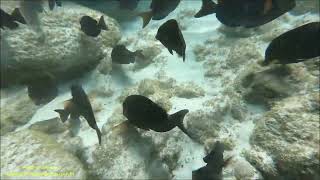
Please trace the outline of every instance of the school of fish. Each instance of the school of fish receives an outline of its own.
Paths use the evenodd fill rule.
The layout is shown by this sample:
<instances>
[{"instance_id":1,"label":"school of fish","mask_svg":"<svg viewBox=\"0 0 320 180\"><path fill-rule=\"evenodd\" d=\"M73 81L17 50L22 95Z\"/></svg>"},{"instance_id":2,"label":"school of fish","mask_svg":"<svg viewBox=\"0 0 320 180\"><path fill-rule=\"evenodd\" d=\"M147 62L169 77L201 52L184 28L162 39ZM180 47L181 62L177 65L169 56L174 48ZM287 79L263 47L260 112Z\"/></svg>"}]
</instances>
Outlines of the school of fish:
<instances>
[{"instance_id":1,"label":"school of fish","mask_svg":"<svg viewBox=\"0 0 320 180\"><path fill-rule=\"evenodd\" d=\"M219 0L215 2L211 0L202 0L202 5L200 9L194 16L194 18L200 18L206 16L215 14L216 18L223 24L230 27L236 27L241 26L246 28L250 28L260 26L270 22L296 7L295 0ZM320 48L319 44L320 36L320 22L309 22L301 26L290 30L272 40L265 51L265 57L264 61L261 65L266 66L273 64L284 64L299 63L320 56ZM158 132L167 132L177 127L194 141L193 135L186 128L182 121L189 111L188 109L184 109L169 115L162 107L151 100L147 97L139 95L130 95L122 102L123 114L128 120L123 123L128 123L136 127L147 131L152 130ZM62 122L66 122L69 118L73 119L77 119L81 116L85 118L91 128L96 131L99 144L101 144L101 132L97 125L90 101L83 88L78 84L71 85L71 91L72 99L65 101L63 109L57 109L55 110L59 115ZM155 37L172 55L174 50L186 62L186 49L187 43L176 19L170 19L162 24L155 35ZM192 179L197 180L218 180L222 179L222 169L227 165L231 158L225 160L223 156L224 148L222 143L216 142L214 148L203 160L207 165L199 169L192 172ZM45 104L53 100L58 94L58 84L54 76L48 73L43 72L39 78L25 83L28 88L28 95L36 105ZM152 0L150 6L150 10L146 12L142 12L137 15L141 17L143 21L142 28L146 27L151 21L161 20L166 17L178 7L181 0ZM102 14L99 20L86 15L79 18L80 29L84 34L93 38L99 36L102 31L108 31L108 27ZM136 59L144 57L143 50L130 51L124 44L118 44L113 49L111 53L112 63L125 65L135 63ZM0 28L3 29L7 28L11 30L19 28L20 24L30 25L30 20L21 13L20 9L16 8L13 12L6 12L1 9L1 21ZM139 0L118 0L120 4L120 9L133 10L137 8ZM53 10L58 7L63 6L61 0L48 0L49 9ZM43 13L43 8L35 6L38 12Z\"/></svg>"}]
</instances>

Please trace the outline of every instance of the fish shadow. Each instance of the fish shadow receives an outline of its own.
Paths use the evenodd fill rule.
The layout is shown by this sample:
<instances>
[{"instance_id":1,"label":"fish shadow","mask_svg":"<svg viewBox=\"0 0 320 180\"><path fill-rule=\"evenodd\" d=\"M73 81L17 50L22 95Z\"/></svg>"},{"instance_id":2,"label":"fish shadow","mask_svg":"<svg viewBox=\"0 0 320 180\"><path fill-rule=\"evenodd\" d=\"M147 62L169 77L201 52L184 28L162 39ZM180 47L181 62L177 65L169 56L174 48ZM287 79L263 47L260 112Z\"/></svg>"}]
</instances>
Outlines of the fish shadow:
<instances>
[{"instance_id":1,"label":"fish shadow","mask_svg":"<svg viewBox=\"0 0 320 180\"><path fill-rule=\"evenodd\" d=\"M133 83L129 77L125 72L121 66L122 65L112 64L112 67L111 76L114 81L119 82L123 85L132 85Z\"/></svg>"},{"instance_id":2,"label":"fish shadow","mask_svg":"<svg viewBox=\"0 0 320 180\"><path fill-rule=\"evenodd\" d=\"M127 144L130 151L143 159L146 164L145 167L145 172L149 173L149 178L152 179L171 179L170 174L166 168L164 168L162 160L160 159L159 152L151 137L143 137L139 131L134 127L130 125L129 124L125 132L121 133L122 137L127 140L126 144Z\"/></svg>"}]
</instances>

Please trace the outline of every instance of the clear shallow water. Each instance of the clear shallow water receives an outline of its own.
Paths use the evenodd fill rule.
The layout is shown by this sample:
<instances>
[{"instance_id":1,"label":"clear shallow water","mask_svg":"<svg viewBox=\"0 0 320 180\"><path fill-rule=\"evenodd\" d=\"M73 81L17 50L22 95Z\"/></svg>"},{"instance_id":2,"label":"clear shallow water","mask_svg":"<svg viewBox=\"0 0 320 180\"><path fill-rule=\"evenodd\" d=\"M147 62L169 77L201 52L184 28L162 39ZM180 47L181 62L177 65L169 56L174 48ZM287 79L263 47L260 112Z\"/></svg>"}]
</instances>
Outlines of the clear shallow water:
<instances>
[{"instance_id":1,"label":"clear shallow water","mask_svg":"<svg viewBox=\"0 0 320 180\"><path fill-rule=\"evenodd\" d=\"M71 46L83 37L77 21L83 14L94 14L97 18L104 13L118 20L114 25L120 27L109 31L121 33L121 39L112 37L118 33L102 32L98 38L84 37L88 42L85 48L94 54L102 51L102 57L92 57L102 59L94 69L74 79L61 82L59 86L59 95L46 105L33 107L28 101L26 87L19 85L1 89L1 119L2 127L15 126L12 131L18 133L16 139L20 138L19 133L33 134L27 131L32 125L59 116L53 110L63 108L63 102L71 98L69 87L74 83L79 83L88 94L94 110L98 127L103 130L103 144L99 146L95 131L94 132L82 118L79 133L73 137L67 132L73 128L66 124L59 125L68 127L66 131L51 134L44 130L46 135L61 143L61 154L68 153L80 161L73 161L71 171L86 172L86 176L77 174L77 178L83 177L105 179L121 178L128 179L168 178L177 179L190 179L192 171L205 165L202 159L212 148L215 141L222 141L227 147L225 157L233 156L232 163L223 170L224 179L250 179L261 178L261 169L275 168L286 147L306 146L298 152L288 152L294 159L298 159L298 163L290 169L288 174L282 173L283 169L278 167L278 176L289 177L308 157L317 156L317 140L318 132L310 130L309 139L299 137L302 133L295 127L307 128L300 122L316 127L320 125L311 121L317 113L302 108L298 111L290 106L293 102L298 107L306 105L299 99L308 99L303 96L309 96L313 87L317 85L319 70L310 70L313 65L301 64L290 66L292 76L301 75L301 79L294 79L300 87L291 94L271 100L266 97L255 100L256 90L240 86L248 73L258 74L266 71L257 65L263 58L265 49L270 41L275 37L286 31L312 21L319 21L319 14L311 13L286 14L272 22L258 28L250 29L239 28L231 29L224 26L212 15L197 19L192 17L202 4L198 1L183 1L176 10L163 20L153 21L143 30L141 18L130 18L137 13L148 9L148 1L142 1L134 12L115 10L117 5L101 2L95 4L66 2L62 6L42 17L44 31L57 41L63 38L58 32L67 27L70 34L70 40L63 44L63 48L78 49ZM125 120L122 114L122 99L129 94L143 94L165 107L170 114L182 109L190 109L184 123L190 131L199 137L200 144L193 142L177 128L165 133L138 131L138 138L130 131L126 134L117 136L113 127ZM49 151L50 158L42 160L43 155L28 142L19 143L11 150L1 151L2 162L13 161L10 166L1 162L2 176L6 177L3 172L21 171L21 166L33 165L38 166L61 166L66 165ZM185 63L175 53L173 57L154 37L160 25L172 18L176 18L181 27L187 46ZM140 49L150 52L148 56L151 63L142 68L134 64L117 66L110 64L110 54L112 47L116 43L125 44L130 51ZM5 40L7 36L11 43L36 43L32 38L19 41L14 38L26 37L28 27L22 25L22 30L15 32L2 31ZM295 110L306 118L290 124L290 118L277 119L272 115L278 113L280 117L290 117ZM26 161L21 161L15 153L21 152L26 144L30 151L40 155L28 154L22 156ZM20 56L22 51L36 55L30 57L36 58L40 52L27 49L19 50L15 52ZM284 89L275 87L272 80L266 82L266 91ZM8 131L2 135L3 142L14 144L19 141L10 142L10 135ZM57 54L65 53L66 61L70 61L71 57L69 52L61 51ZM107 38L117 42L110 45L103 41ZM287 139L286 133L290 135L293 130L294 141ZM291 158L283 160L287 165L294 162ZM311 165L312 178L318 177ZM102 74L99 68L112 69ZM261 136L268 137L269 135L273 138L257 140ZM79 61L65 63L77 65ZM49 47L55 52L54 47L48 42ZM253 159L257 153L260 161ZM135 153L135 151L142 152L144 156ZM61 25L61 21L71 21ZM88 47L98 43L98 47ZM15 123L22 119L26 119L21 123ZM106 19L108 24L114 21ZM66 17L60 19L49 17ZM93 62L80 60L89 64ZM289 123L287 130L285 121ZM319 161L311 162L319 165ZM284 126L283 130L277 126ZM256 160L258 165L253 164ZM29 113L28 117L23 116Z\"/></svg>"}]
</instances>

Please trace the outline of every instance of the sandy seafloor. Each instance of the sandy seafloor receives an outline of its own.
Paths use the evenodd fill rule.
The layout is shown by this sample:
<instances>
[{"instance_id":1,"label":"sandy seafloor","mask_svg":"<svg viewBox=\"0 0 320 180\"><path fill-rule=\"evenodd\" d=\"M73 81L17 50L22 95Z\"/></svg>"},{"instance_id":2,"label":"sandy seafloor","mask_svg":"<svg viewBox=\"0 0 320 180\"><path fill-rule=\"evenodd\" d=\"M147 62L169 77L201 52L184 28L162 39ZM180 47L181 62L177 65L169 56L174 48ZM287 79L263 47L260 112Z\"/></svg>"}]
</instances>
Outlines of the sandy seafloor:
<instances>
[{"instance_id":1,"label":"sandy seafloor","mask_svg":"<svg viewBox=\"0 0 320 180\"><path fill-rule=\"evenodd\" d=\"M111 96L101 96L90 97L93 106L99 106L99 111L95 113L98 126L101 130L104 125L110 123L108 119L116 113L122 113L116 109L122 106L118 99L126 89L135 87L145 79L165 81L169 78L173 78L178 85L190 82L200 87L205 94L196 97L188 98L173 96L164 96L164 103L171 102L170 114L182 109L189 109L190 113L186 116L186 120L191 113L204 112L210 113L216 107L226 107L229 102L234 103L229 96L225 97L225 91L230 88L239 76L264 56L264 52L270 40L262 40L264 36L274 37L285 31L307 22L319 20L318 14L314 13L292 14L286 14L271 23L255 29L243 29L231 30L225 27L212 15L197 19L191 17L200 7L202 3L195 1L183 1L175 11L161 21L152 21L145 29L141 30L142 22L139 18L124 22L120 22L122 36L120 42L127 44L129 49L135 50L147 46L157 46L162 51L153 58L152 63L146 67L133 70L134 65L121 65L122 71L118 71L119 67L114 66L112 72L104 75L95 69L88 73L82 78L64 83L59 86L59 96L49 103L39 108L27 123L16 128L14 132L23 131L35 123L41 121L57 117L57 113L52 110L63 108L63 101L68 100L71 96L69 88L73 82L81 83L86 92L97 90L112 90ZM231 139L232 148L225 152L226 157L233 156L233 163L223 171L225 179L233 179L241 177L235 166L240 166L238 162L246 161L243 152L252 149L250 138L254 130L257 120L262 118L268 110L265 106L252 104L242 100L237 101L239 106L245 106L246 112L240 121L232 117L230 110L224 111L223 116L212 116L220 119L207 119L214 121L219 121L219 128L207 127L214 129L216 136L211 139L200 133L202 145L193 142L182 133L178 134L179 139L170 148L181 147L177 163L171 171L172 179L190 179L192 170L195 170L205 165L202 159L206 154L205 148L211 147L206 140L211 141ZM185 63L176 54L172 55L158 42L152 38L156 35L157 29L160 25L171 18L175 18L180 24L187 46ZM82 119L81 127L77 135L81 138L87 159L87 163L95 163L91 153L99 146L95 131L89 128L86 122ZM1 96L1 106L6 106L15 92L27 91L24 87L19 86L2 90L6 94ZM132 167L126 163L120 165L121 158L117 163L120 168L112 168L114 172L102 177L119 177L116 170L128 171ZM223 62L232 56L234 59L241 58L248 62L233 65L228 68L222 68L227 65ZM74 12L79 5L68 2L54 12L63 11L74 8ZM250 176L245 176L241 179L252 179L261 178L260 173L250 166L253 172ZM258 154L263 160L272 162L271 155L262 151ZM196 50L200 46L210 52L206 55L201 54L194 54L201 52ZM131 177L129 171L125 178L141 178L146 177L132 173ZM141 156L131 155L135 158L130 158L130 162L134 163L136 157L138 162L142 162ZM155 132L148 132L153 139L160 135ZM157 91L163 91L155 87L155 96L161 99L161 93L157 95ZM179 130L175 129L165 134L175 133L175 138ZM241 51L258 52L251 56ZM137 11L145 9L144 5L140 5ZM308 90L301 90L298 94L308 93ZM188 123L188 129L193 129L192 123ZM234 34L237 38L229 37L228 33ZM217 61L213 67L210 61ZM278 32L273 33L273 29L278 29ZM130 152L130 148L123 150ZM1 169L6 167L2 164ZM195 87L191 85L186 88ZM238 70L233 71L232 67ZM213 73L208 75L208 71Z\"/></svg>"}]
</instances>

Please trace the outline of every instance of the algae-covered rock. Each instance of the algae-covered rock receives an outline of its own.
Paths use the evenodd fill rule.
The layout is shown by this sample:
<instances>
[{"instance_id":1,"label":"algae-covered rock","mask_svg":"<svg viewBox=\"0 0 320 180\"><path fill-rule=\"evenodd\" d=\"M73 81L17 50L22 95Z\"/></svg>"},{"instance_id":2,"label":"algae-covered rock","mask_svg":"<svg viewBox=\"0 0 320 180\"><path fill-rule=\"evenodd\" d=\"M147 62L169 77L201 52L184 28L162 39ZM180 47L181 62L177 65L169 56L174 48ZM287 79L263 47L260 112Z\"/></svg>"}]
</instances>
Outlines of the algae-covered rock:
<instances>
[{"instance_id":1,"label":"algae-covered rock","mask_svg":"<svg viewBox=\"0 0 320 180\"><path fill-rule=\"evenodd\" d=\"M137 58L133 67L133 69L134 71L139 70L146 67L155 61L155 58L161 53L162 49L161 45L155 41L149 41L145 43L135 48L135 49L140 50L142 50L143 57Z\"/></svg>"},{"instance_id":2,"label":"algae-covered rock","mask_svg":"<svg viewBox=\"0 0 320 180\"><path fill-rule=\"evenodd\" d=\"M49 136L41 132L30 130L22 130L17 132L11 133L1 137L1 179L14 179L22 177L28 179L77 179L86 179L86 173L80 161L74 156L62 148L61 145Z\"/></svg>"},{"instance_id":3,"label":"algae-covered rock","mask_svg":"<svg viewBox=\"0 0 320 180\"><path fill-rule=\"evenodd\" d=\"M111 55L112 49L110 48L105 48L104 52L103 52L104 54L104 58L102 59L101 60L98 66L97 65L97 70L102 74L106 75L111 73L112 69L112 60Z\"/></svg>"},{"instance_id":4,"label":"algae-covered rock","mask_svg":"<svg viewBox=\"0 0 320 180\"><path fill-rule=\"evenodd\" d=\"M226 63L227 67L233 70L235 70L242 67L244 65L255 63L256 61L260 61L264 59L263 58L259 51L258 52L257 47L255 43L251 41L241 41L230 47L230 51L226 59ZM242 44L240 48L239 46L240 42Z\"/></svg>"},{"instance_id":5,"label":"algae-covered rock","mask_svg":"<svg viewBox=\"0 0 320 180\"><path fill-rule=\"evenodd\" d=\"M275 179L280 176L279 175L274 163L271 157L264 151L260 148L256 146L254 146L251 150L247 150L243 152L243 155L248 162L260 172L261 176L265 179Z\"/></svg>"},{"instance_id":6,"label":"algae-covered rock","mask_svg":"<svg viewBox=\"0 0 320 180\"><path fill-rule=\"evenodd\" d=\"M254 167L248 162L244 160L238 160L232 165L235 167L234 170L234 174L237 180L243 180L254 179L255 171L256 171Z\"/></svg>"},{"instance_id":7,"label":"algae-covered rock","mask_svg":"<svg viewBox=\"0 0 320 180\"><path fill-rule=\"evenodd\" d=\"M77 157L82 160L83 160L84 150L82 139L78 136L73 136L70 127L68 127L68 125L61 122L60 118L56 117L57 118L54 118L37 122L29 126L30 131L31 130L36 131L47 134L48 135L56 141L61 144L61 147L65 150L69 152Z\"/></svg>"},{"instance_id":8,"label":"algae-covered rock","mask_svg":"<svg viewBox=\"0 0 320 180\"><path fill-rule=\"evenodd\" d=\"M30 98L29 98L25 89L23 89L15 94L14 96L9 95L5 98L7 98L4 103L1 103L0 114L1 132L1 136L9 132L13 131L18 127L23 125L29 122L29 121L32 117L39 107L35 105L34 104Z\"/></svg>"},{"instance_id":9,"label":"algae-covered rock","mask_svg":"<svg viewBox=\"0 0 320 180\"><path fill-rule=\"evenodd\" d=\"M205 95L205 92L202 87L199 86L193 82L186 82L188 83L181 84L181 85L176 87L174 90L175 95L178 97L190 99L193 98L201 97Z\"/></svg>"},{"instance_id":10,"label":"algae-covered rock","mask_svg":"<svg viewBox=\"0 0 320 180\"><path fill-rule=\"evenodd\" d=\"M187 125L188 129L193 136L200 142L204 144L205 144L206 140L216 137L218 137L218 134L221 126L220 125L221 121L223 121L223 113L218 110L216 111L211 111L207 112L202 110L198 110L193 112L188 113L185 119L185 124Z\"/></svg>"},{"instance_id":11,"label":"algae-covered rock","mask_svg":"<svg viewBox=\"0 0 320 180\"><path fill-rule=\"evenodd\" d=\"M248 102L254 104L271 105L269 104L273 102L292 95L293 94L299 92L300 87L298 87L296 83L292 83L294 82L291 75L291 69L285 66L281 66L275 67L269 69L258 71L248 71L243 75L241 80L241 84L244 89L240 90L243 94L244 99Z\"/></svg>"},{"instance_id":12,"label":"algae-covered rock","mask_svg":"<svg viewBox=\"0 0 320 180\"><path fill-rule=\"evenodd\" d=\"M104 56L103 50L107 47L112 47L120 40L121 36L119 26L115 20L99 12L80 6L76 6L76 11L67 7L52 11L48 11L39 15L41 25L42 33L33 30L30 26L20 25L18 29L14 30L7 30L1 31L1 44L6 42L9 48L4 51L8 51L11 55L1 60L7 62L6 73L6 78L3 78L5 84L22 83L38 76L43 72L49 72L59 79L63 79L77 77L81 74L87 72L96 66ZM98 20L102 14L109 30L101 32L99 36L95 38L88 36L81 31L79 20L84 15L90 16Z\"/></svg>"},{"instance_id":13,"label":"algae-covered rock","mask_svg":"<svg viewBox=\"0 0 320 180\"><path fill-rule=\"evenodd\" d=\"M314 94L307 94L305 95L295 96L287 98L275 104L270 111L266 113L262 119L258 121L251 137L251 144L259 146L266 151L271 154L277 168L279 175L287 178L310 179L316 179L320 177L319 160L317 157L319 153L319 144L320 138L319 112L313 102Z\"/></svg>"}]
</instances>

